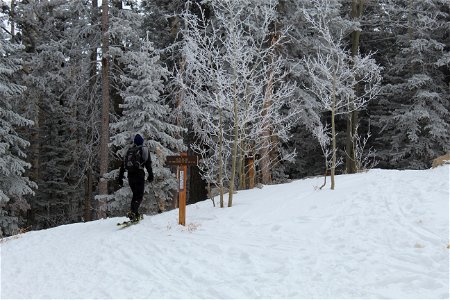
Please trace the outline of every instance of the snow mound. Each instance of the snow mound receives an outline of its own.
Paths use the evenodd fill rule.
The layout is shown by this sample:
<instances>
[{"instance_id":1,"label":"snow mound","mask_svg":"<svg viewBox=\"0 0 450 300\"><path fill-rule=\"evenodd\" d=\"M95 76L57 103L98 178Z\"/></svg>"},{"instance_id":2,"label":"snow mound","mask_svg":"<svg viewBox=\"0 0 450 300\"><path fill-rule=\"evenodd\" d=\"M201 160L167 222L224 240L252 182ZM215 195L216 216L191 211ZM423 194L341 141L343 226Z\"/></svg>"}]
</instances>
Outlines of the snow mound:
<instances>
[{"instance_id":1,"label":"snow mound","mask_svg":"<svg viewBox=\"0 0 450 300\"><path fill-rule=\"evenodd\" d=\"M337 176L335 190L317 190L324 178L313 178L236 193L233 208L214 208L210 200L187 206L187 227L177 225L178 210L147 217L139 224L120 230L115 224L125 218L115 218L80 224L74 224L36 232L30 232L1 243L1 298L252 298L449 298L449 165L434 169L419 171L373 170L366 173Z\"/></svg>"}]
</instances>

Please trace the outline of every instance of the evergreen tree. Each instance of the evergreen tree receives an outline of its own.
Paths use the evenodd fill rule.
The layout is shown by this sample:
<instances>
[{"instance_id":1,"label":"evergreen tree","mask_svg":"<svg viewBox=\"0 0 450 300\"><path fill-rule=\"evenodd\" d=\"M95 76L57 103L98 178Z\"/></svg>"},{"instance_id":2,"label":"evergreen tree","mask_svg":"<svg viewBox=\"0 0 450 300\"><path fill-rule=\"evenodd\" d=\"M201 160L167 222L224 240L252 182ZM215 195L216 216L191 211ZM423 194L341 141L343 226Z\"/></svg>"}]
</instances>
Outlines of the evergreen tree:
<instances>
[{"instance_id":1,"label":"evergreen tree","mask_svg":"<svg viewBox=\"0 0 450 300\"><path fill-rule=\"evenodd\" d=\"M394 50L393 54L387 56L385 82L382 95L372 108L374 122L373 124L379 133L375 147L379 149L378 153L382 162L381 166L391 168L425 168L430 167L432 159L450 150L450 98L448 90L448 81L445 77L446 68L441 67L449 64L449 51L444 42L444 37L449 35L448 13L441 10L445 7L444 1L436 0L417 1L413 0L392 0L384 8L394 22L389 24L389 30L395 35L390 48Z\"/></svg>"},{"instance_id":2,"label":"evergreen tree","mask_svg":"<svg viewBox=\"0 0 450 300\"><path fill-rule=\"evenodd\" d=\"M1 30L0 35L0 221L0 237L17 233L19 221L19 214L29 209L29 205L23 196L29 194L33 194L33 189L37 187L29 178L24 176L25 171L31 166L25 161L26 157L24 149L29 146L29 142L22 137L18 130L20 127L33 125L33 122L20 115L17 105L17 96L21 94L25 91L26 87L15 83L14 76L22 67L21 60L13 55L22 51L23 47L12 43ZM4 22L4 18L0 18L0 22Z\"/></svg>"},{"instance_id":3,"label":"evergreen tree","mask_svg":"<svg viewBox=\"0 0 450 300\"><path fill-rule=\"evenodd\" d=\"M159 56L155 52L151 42L143 41L140 49L126 52L122 58L127 67L121 78L124 86L121 94L124 100L123 109L123 114L116 123L111 124L111 129L115 134L111 137L112 145L118 148L116 153L120 158L124 157L126 151L130 145L136 132L144 136L145 144L149 149L155 179L150 189L146 188L147 192L151 191L150 201L144 201L141 206L149 212L154 208L154 200L158 204L165 202L164 207L172 201L171 195L177 186L175 177L169 168L164 166L165 156L174 155L184 148L182 140L175 137L180 136L183 129L168 122L171 112L162 95L164 88L164 79L167 80L168 70L159 63ZM122 211L128 208L131 195L131 190L127 187L118 191L115 195L115 199L110 206L110 210L117 210Z\"/></svg>"},{"instance_id":4,"label":"evergreen tree","mask_svg":"<svg viewBox=\"0 0 450 300\"><path fill-rule=\"evenodd\" d=\"M23 97L27 112L36 124L28 134L31 142L30 153L33 162L30 174L40 187L35 196L29 199L32 209L29 219L29 224L36 228L48 227L82 220L83 191L80 187L85 175L86 165L91 162L92 152L97 137L85 133L96 133L95 127L98 114L92 118L97 112L95 108L95 98L90 95L90 47L96 47L92 40L94 30L90 23L90 12L85 1L52 0L44 2L19 2L17 13L17 22L22 34L22 40L26 48L24 63L27 71L22 81L28 88Z\"/></svg>"},{"instance_id":5,"label":"evergreen tree","mask_svg":"<svg viewBox=\"0 0 450 300\"><path fill-rule=\"evenodd\" d=\"M145 12L145 16L143 26L148 33L150 40L154 42L154 48L167 50L167 52L161 54L163 61L170 60L173 62L174 57L170 58L170 54L174 54L176 50L172 49L177 39L177 36L181 29L182 23L178 15L183 11L186 1L182 0L154 0L150 1L141 1L142 10Z\"/></svg>"}]
</instances>

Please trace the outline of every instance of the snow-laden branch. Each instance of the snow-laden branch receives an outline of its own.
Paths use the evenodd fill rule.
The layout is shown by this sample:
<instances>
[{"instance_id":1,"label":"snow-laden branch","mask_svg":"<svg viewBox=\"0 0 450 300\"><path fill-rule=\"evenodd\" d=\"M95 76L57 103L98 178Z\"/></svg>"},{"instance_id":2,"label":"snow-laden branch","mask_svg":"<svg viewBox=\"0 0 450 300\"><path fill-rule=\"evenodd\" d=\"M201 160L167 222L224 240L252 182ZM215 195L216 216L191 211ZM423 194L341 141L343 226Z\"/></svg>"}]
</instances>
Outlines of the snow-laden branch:
<instances>
[{"instance_id":1,"label":"snow-laden branch","mask_svg":"<svg viewBox=\"0 0 450 300\"><path fill-rule=\"evenodd\" d=\"M306 90L315 98L322 110L331 113L331 156L331 188L334 189L334 174L336 166L336 144L335 115L346 114L353 111L360 110L379 93L381 80L381 67L376 63L371 54L363 56L360 52L353 56L345 47L342 34L333 35L330 29L330 17L332 8L329 0L322 0L317 4L319 13L314 13L310 10L303 9L304 18L309 22L311 27L318 35L319 44L315 54L304 58L304 64L309 80L306 85ZM317 129L313 129L313 133L318 139L327 162L328 151L324 151L324 143L326 128L320 123Z\"/></svg>"},{"instance_id":2,"label":"snow-laden branch","mask_svg":"<svg viewBox=\"0 0 450 300\"><path fill-rule=\"evenodd\" d=\"M287 79L286 60L278 54L277 49L286 41L286 31L271 32L271 28L276 20L276 1L265 1L253 8L248 1L231 1L213 1L209 2L214 18L206 20L204 14L195 15L186 10L182 14L184 25L182 32L183 40L183 58L185 62L184 72L176 77L177 83L184 95L183 106L198 139L191 147L202 157L201 168L204 177L211 183L222 186L227 178L232 190L237 166L242 164L246 155L258 153L265 149L272 151L280 148L281 143L289 139L289 129L299 114L299 109L289 103L294 91L294 87ZM290 155L286 153L285 157L290 159ZM223 170L217 165L223 165Z\"/></svg>"}]
</instances>

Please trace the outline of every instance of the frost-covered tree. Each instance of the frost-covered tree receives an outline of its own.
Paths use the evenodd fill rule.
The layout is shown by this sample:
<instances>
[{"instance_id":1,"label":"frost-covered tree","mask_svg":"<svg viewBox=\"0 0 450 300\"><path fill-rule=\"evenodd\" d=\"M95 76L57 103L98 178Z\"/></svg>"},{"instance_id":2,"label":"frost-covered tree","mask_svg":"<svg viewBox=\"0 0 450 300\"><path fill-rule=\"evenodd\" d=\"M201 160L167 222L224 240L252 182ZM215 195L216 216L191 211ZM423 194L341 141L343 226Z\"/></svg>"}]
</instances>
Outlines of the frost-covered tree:
<instances>
[{"instance_id":1,"label":"frost-covered tree","mask_svg":"<svg viewBox=\"0 0 450 300\"><path fill-rule=\"evenodd\" d=\"M29 209L29 205L23 196L29 194L33 194L33 189L37 187L29 178L24 175L25 171L30 167L29 163L25 161L26 157L24 149L29 146L29 142L19 133L19 128L33 125L32 121L22 116L18 110L17 97L25 91L26 87L16 83L14 76L22 67L22 61L14 55L24 50L22 46L11 43L11 37L7 37L2 30L0 33L0 221L0 237L17 233L19 220L19 214ZM0 23L4 22L4 18L0 16Z\"/></svg>"},{"instance_id":2,"label":"frost-covered tree","mask_svg":"<svg viewBox=\"0 0 450 300\"><path fill-rule=\"evenodd\" d=\"M317 32L305 17L303 10L307 10L312 15L321 15L329 20L330 31L336 36L342 32L343 36L343 43L346 45L345 39L351 31L354 25L342 12L348 12L348 9L342 7L349 1L334 0L329 2L327 11L325 13L317 1L301 0L280 0L278 6L279 22L285 27L289 28L288 34L291 38L287 42L286 46L281 48L282 53L287 57L290 69L289 78L297 83L297 87L294 93L294 98L298 100L303 109L300 121L292 129L292 137L287 145L291 149L296 149L297 154L293 163L288 165L287 175L291 178L297 178L309 175L317 175L323 173L322 152L317 140L313 135L311 129L311 125L317 121L313 116L317 115L321 117L323 122L329 121L324 114L319 114L320 109L316 107L316 102L304 88L304 83L309 80L309 76L305 70L302 61L304 57L315 54L320 44L320 40ZM338 132L342 129L338 127Z\"/></svg>"},{"instance_id":3,"label":"frost-covered tree","mask_svg":"<svg viewBox=\"0 0 450 300\"><path fill-rule=\"evenodd\" d=\"M319 118L317 124L312 124L311 130L313 135L318 141L323 154L324 160L324 182L320 189L324 187L326 184L327 172L331 169L332 165L332 161L333 153L330 146L332 138L331 137L330 126L327 124L323 124Z\"/></svg>"},{"instance_id":4,"label":"frost-covered tree","mask_svg":"<svg viewBox=\"0 0 450 300\"><path fill-rule=\"evenodd\" d=\"M116 155L120 158L124 157L126 151L131 144L135 134L139 133L144 137L145 145L149 148L155 180L150 188L146 188L146 192L151 192L150 201L144 201L142 207L150 212L154 206L153 200L158 203L165 202L166 207L172 200L171 195L177 186L175 177L169 167L164 166L165 156L174 155L184 149L183 141L176 136L181 136L182 128L169 122L171 110L162 96L164 88L164 80L167 80L168 70L160 63L158 55L150 42L145 40L137 50L129 51L121 58L127 67L122 77L124 88L121 93L124 102L121 106L123 113L117 122L111 124L111 128L114 134L111 138L111 145L117 147ZM127 186L117 191L110 206L111 210L122 210L129 205L131 190ZM117 170L113 172L112 178L116 176Z\"/></svg>"},{"instance_id":5,"label":"frost-covered tree","mask_svg":"<svg viewBox=\"0 0 450 300\"><path fill-rule=\"evenodd\" d=\"M204 175L222 190L224 180L228 174L229 195L228 206L232 206L232 197L237 179L244 178L239 173L243 169L245 156L254 153L261 153L267 170L274 162L269 157L269 149L276 152L280 149L280 143L288 139L290 122L298 111L294 109L283 115L282 107L287 107L294 87L285 79L284 60L275 50L283 43L285 36L283 31L274 31L272 27L276 21L276 1L255 2L249 1L210 1L209 6L213 19L206 19L204 11L199 7L200 14L193 14L188 11L182 16L186 27L183 32L184 44L183 52L186 63L184 77L180 78L180 86L184 88L186 103L185 108L198 139L194 147L204 158ZM214 176L212 170L219 173ZM288 155L280 159L288 159Z\"/></svg>"},{"instance_id":6,"label":"frost-covered tree","mask_svg":"<svg viewBox=\"0 0 450 300\"><path fill-rule=\"evenodd\" d=\"M430 166L432 159L450 150L450 97L447 74L450 58L448 46L445 42L445 38L450 32L449 28L448 1L438 0L393 0L387 1L383 9L390 19L385 24L385 35L389 42L384 48L392 51L383 52L386 68L383 89L381 95L371 108L374 122L372 124L375 130L377 147L381 166L391 168L425 168Z\"/></svg>"},{"instance_id":7,"label":"frost-covered tree","mask_svg":"<svg viewBox=\"0 0 450 300\"><path fill-rule=\"evenodd\" d=\"M347 173L356 173L357 169L356 146L357 127L358 119L358 110L353 110L347 115L347 120L345 156L345 168ZM351 20L356 23L351 34L351 54L353 57L357 56L360 51L360 44L361 28L360 23L362 19L363 12L365 5L365 0L352 0L351 5L351 11L350 16ZM355 85L355 92L357 95L359 87ZM351 102L350 107L354 105Z\"/></svg>"},{"instance_id":8,"label":"frost-covered tree","mask_svg":"<svg viewBox=\"0 0 450 300\"><path fill-rule=\"evenodd\" d=\"M96 19L97 8L93 10L89 2L80 0L74 1L18 2L16 13L16 21L21 33L20 37L25 47L23 57L25 73L21 80L28 88L22 95L25 111L35 124L27 133L31 145L29 153L32 164L30 177L41 186L36 192L36 196L28 198L32 208L28 221L35 229L83 220L89 220L93 209L91 204L93 180L97 171L98 121L99 123L98 102L97 50L100 35L99 26L92 21Z\"/></svg>"},{"instance_id":9,"label":"frost-covered tree","mask_svg":"<svg viewBox=\"0 0 450 300\"><path fill-rule=\"evenodd\" d=\"M379 91L379 86L381 79L380 68L370 55L363 56L359 54L354 55L346 49L343 43L342 32L336 36L331 32L330 25L330 19L326 17L329 7L329 0L324 0L320 2L321 14L313 15L307 10L303 10L305 17L316 31L318 35L319 44L316 54L306 57L305 62L305 67L309 76L308 89L311 94L315 96L323 110L331 113L331 130L332 148L331 171L331 189L335 188L335 180L334 178L337 158L336 155L336 133L335 116L341 114L347 114L352 111L361 109L371 100L376 96ZM363 87L362 91L356 95L354 88L359 85Z\"/></svg>"},{"instance_id":10,"label":"frost-covered tree","mask_svg":"<svg viewBox=\"0 0 450 300\"><path fill-rule=\"evenodd\" d=\"M145 12L143 25L149 35L149 39L153 41L155 48L169 50L167 53L162 53L163 58L170 60L175 57L169 58L169 55L177 54L172 49L176 40L182 24L179 15L183 11L186 1L182 0L154 0L152 1L141 1L140 5L141 5L143 12Z\"/></svg>"},{"instance_id":11,"label":"frost-covered tree","mask_svg":"<svg viewBox=\"0 0 450 300\"><path fill-rule=\"evenodd\" d=\"M230 155L229 130L228 122L231 118L230 99L226 97L228 74L222 69L223 63L220 46L216 41L218 32L215 27L209 28L204 13L200 17L190 12L189 2L186 10L181 17L184 23L182 52L184 56L185 68L178 75L176 79L180 89L183 93L183 107L187 114L194 132L198 139L190 146L202 159L199 166L204 178L208 183L216 186L220 192L220 206L224 207L224 185L230 176L227 167Z\"/></svg>"},{"instance_id":12,"label":"frost-covered tree","mask_svg":"<svg viewBox=\"0 0 450 300\"><path fill-rule=\"evenodd\" d=\"M72 142L71 147L77 155L74 155L69 168L71 175L77 179L72 182L74 189L83 190L83 199L79 206L83 209L82 217L83 221L89 221L96 217L95 210L94 193L96 189L98 158L97 150L99 138L98 124L99 124L101 106L100 77L98 73L98 56L101 39L100 25L99 21L100 17L98 4L98 0L92 0L91 3L84 1L79 2L71 1L73 8L69 10L77 13L79 17L75 19L70 27L65 30L65 35L73 46L70 50L71 56L67 74L70 74L67 81L67 93L71 109L70 122L71 138Z\"/></svg>"}]
</instances>

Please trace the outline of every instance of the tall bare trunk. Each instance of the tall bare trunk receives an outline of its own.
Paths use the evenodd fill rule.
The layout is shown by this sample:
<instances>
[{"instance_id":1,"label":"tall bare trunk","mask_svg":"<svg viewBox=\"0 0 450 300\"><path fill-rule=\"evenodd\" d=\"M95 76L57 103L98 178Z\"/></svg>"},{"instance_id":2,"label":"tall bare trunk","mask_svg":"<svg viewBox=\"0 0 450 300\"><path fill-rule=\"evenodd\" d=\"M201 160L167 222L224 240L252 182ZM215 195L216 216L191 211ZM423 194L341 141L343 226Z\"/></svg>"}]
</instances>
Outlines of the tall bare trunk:
<instances>
[{"instance_id":1,"label":"tall bare trunk","mask_svg":"<svg viewBox=\"0 0 450 300\"><path fill-rule=\"evenodd\" d=\"M263 146L260 152L261 155L260 166L262 178L262 183L267 184L271 183L272 177L271 179L270 164L270 124L267 122L265 120L264 129L262 137L263 142ZM267 115L267 111L271 103L271 93L268 91L266 91L266 96L264 100L264 106L262 114L264 119L268 118ZM271 84L271 80L269 80L267 90L270 90L269 85Z\"/></svg>"},{"instance_id":2,"label":"tall bare trunk","mask_svg":"<svg viewBox=\"0 0 450 300\"><path fill-rule=\"evenodd\" d=\"M271 162L271 151L270 147L271 141L271 130L269 122L267 121L268 117L268 110L272 104L273 75L272 69L269 74L264 101L262 114L264 121L264 129L262 138L263 142L263 147L261 151L261 164L262 184L270 184L272 180L270 164Z\"/></svg>"},{"instance_id":3,"label":"tall bare trunk","mask_svg":"<svg viewBox=\"0 0 450 300\"><path fill-rule=\"evenodd\" d=\"M413 0L409 0L408 5L408 37L409 41L412 41L413 37L413 23L412 25L413 19Z\"/></svg>"},{"instance_id":4,"label":"tall bare trunk","mask_svg":"<svg viewBox=\"0 0 450 300\"><path fill-rule=\"evenodd\" d=\"M264 121L264 128L262 137L263 143L263 147L261 151L261 157L260 164L262 179L262 184L268 184L272 182L271 166L271 154L273 149L270 149L271 141L271 124L267 121L268 115L268 110L272 104L273 79L274 75L274 71L270 68L269 72L264 99L263 110L262 114ZM273 46L277 40L277 35L273 35L271 42ZM269 58L273 61L273 57Z\"/></svg>"},{"instance_id":5,"label":"tall bare trunk","mask_svg":"<svg viewBox=\"0 0 450 300\"><path fill-rule=\"evenodd\" d=\"M34 182L38 182L40 174L40 144L41 139L40 135L40 131L41 121L42 115L40 109L40 101L41 97L39 95L35 103L35 109L34 126L31 130L30 150L32 162L31 165L31 178Z\"/></svg>"},{"instance_id":6,"label":"tall bare trunk","mask_svg":"<svg viewBox=\"0 0 450 300\"><path fill-rule=\"evenodd\" d=\"M354 105L352 100L349 105L349 112L347 120L346 141L346 153L347 153L345 162L346 164L346 172L350 174L357 172L354 138L356 133L356 127L358 120L358 112L354 110ZM353 20L361 18L364 5L364 0L352 0L352 7L351 16ZM354 57L358 54L360 42L360 31L354 30L351 35L352 41L352 45L351 49L352 57Z\"/></svg>"},{"instance_id":7,"label":"tall bare trunk","mask_svg":"<svg viewBox=\"0 0 450 300\"><path fill-rule=\"evenodd\" d=\"M248 160L248 174L249 180L248 187L249 189L253 189L255 185L255 169L254 160L254 156L252 155Z\"/></svg>"},{"instance_id":8,"label":"tall bare trunk","mask_svg":"<svg viewBox=\"0 0 450 300\"><path fill-rule=\"evenodd\" d=\"M99 190L99 194L102 198L99 200L98 213L98 217L102 218L106 216L106 202L105 198L108 193L108 185L107 180L103 177L108 170L108 166L109 162L108 155L109 127L109 68L109 30L108 1L102 1L102 116L101 129L100 152L100 171Z\"/></svg>"},{"instance_id":9,"label":"tall bare trunk","mask_svg":"<svg viewBox=\"0 0 450 300\"><path fill-rule=\"evenodd\" d=\"M332 103L331 114L332 136L332 155L331 176L331 189L334 190L335 186L335 178L336 156L336 139L335 120L336 98L336 74L333 74L332 91Z\"/></svg>"},{"instance_id":10,"label":"tall bare trunk","mask_svg":"<svg viewBox=\"0 0 450 300\"><path fill-rule=\"evenodd\" d=\"M239 177L238 175L239 180L238 189L241 190L245 189L245 163L244 146L244 141L241 141L240 145L239 154L238 167L239 173Z\"/></svg>"},{"instance_id":11,"label":"tall bare trunk","mask_svg":"<svg viewBox=\"0 0 450 300\"><path fill-rule=\"evenodd\" d=\"M236 168L238 144L238 128L239 124L238 115L238 99L236 83L237 79L235 75L234 82L234 92L233 100L234 128L234 132L233 134L234 136L232 152L232 161L231 174L229 191L228 206L229 207L233 206L232 205L236 173Z\"/></svg>"},{"instance_id":12,"label":"tall bare trunk","mask_svg":"<svg viewBox=\"0 0 450 300\"><path fill-rule=\"evenodd\" d=\"M219 112L219 128L220 132L219 137L219 154L218 152L219 158L219 169L218 180L220 192L220 207L223 208L224 206L224 198L223 177L223 159L222 161L223 153L223 125L222 114L222 110L220 107Z\"/></svg>"},{"instance_id":13,"label":"tall bare trunk","mask_svg":"<svg viewBox=\"0 0 450 300\"><path fill-rule=\"evenodd\" d=\"M15 23L14 19L15 15L15 0L11 0L10 11L10 19L9 17L11 29L11 37L14 42L15 38Z\"/></svg>"},{"instance_id":14,"label":"tall bare trunk","mask_svg":"<svg viewBox=\"0 0 450 300\"><path fill-rule=\"evenodd\" d=\"M233 63L233 122L234 120L233 129L233 138L232 159L231 174L229 186L229 190L228 207L232 207L233 196L235 183L236 173L237 152L238 148L238 128L239 124L238 115L238 106L237 83L237 76L236 63Z\"/></svg>"},{"instance_id":15,"label":"tall bare trunk","mask_svg":"<svg viewBox=\"0 0 450 300\"><path fill-rule=\"evenodd\" d=\"M239 172L239 189L241 190L246 189L247 185L246 162L246 155L249 148L249 143L246 139L248 128L248 123L244 123L241 130L242 134L240 149ZM245 104L244 108L246 112L249 111L249 108L251 100L249 83L250 82L246 81L245 92Z\"/></svg>"},{"instance_id":16,"label":"tall bare trunk","mask_svg":"<svg viewBox=\"0 0 450 300\"><path fill-rule=\"evenodd\" d=\"M355 152L355 143L354 139L356 132L356 127L358 120L358 111L353 111L348 114L347 122L346 141L346 171L349 175L357 172L357 168Z\"/></svg>"},{"instance_id":17,"label":"tall bare trunk","mask_svg":"<svg viewBox=\"0 0 450 300\"><path fill-rule=\"evenodd\" d=\"M84 210L84 221L91 221L92 217L93 184L93 163L92 157L88 157L87 168L85 176L85 187ZM92 40L91 45L89 79L89 101L93 101L93 96L95 93L95 88L97 72L97 57L98 53L97 48L94 42ZM91 22L94 27L98 23L98 0L92 0L91 17ZM94 125L92 121L88 128L88 136L87 143L91 142L88 138L92 136L93 127ZM93 111L91 108L92 103L89 103L88 108L87 114L89 115L89 119L92 120L92 115Z\"/></svg>"},{"instance_id":18,"label":"tall bare trunk","mask_svg":"<svg viewBox=\"0 0 450 300\"><path fill-rule=\"evenodd\" d=\"M86 172L85 191L84 212L84 221L86 222L91 221L92 215L92 203L91 203L93 196L92 190L93 186L93 175L92 168L89 166Z\"/></svg>"}]
</instances>

